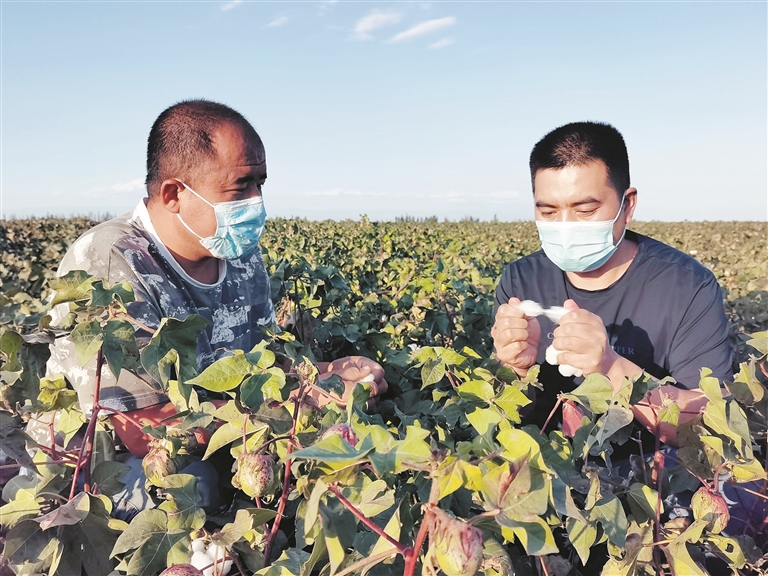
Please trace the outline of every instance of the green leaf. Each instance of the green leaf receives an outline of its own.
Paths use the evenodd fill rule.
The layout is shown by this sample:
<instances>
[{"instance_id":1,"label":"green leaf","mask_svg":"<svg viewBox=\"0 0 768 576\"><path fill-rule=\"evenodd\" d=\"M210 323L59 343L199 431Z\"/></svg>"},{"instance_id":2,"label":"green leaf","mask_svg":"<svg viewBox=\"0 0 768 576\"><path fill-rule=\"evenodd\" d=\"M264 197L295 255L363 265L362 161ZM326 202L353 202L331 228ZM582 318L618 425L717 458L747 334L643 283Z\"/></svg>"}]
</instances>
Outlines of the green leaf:
<instances>
[{"instance_id":1,"label":"green leaf","mask_svg":"<svg viewBox=\"0 0 768 576\"><path fill-rule=\"evenodd\" d=\"M718 548L723 555L727 557L731 565L739 570L744 567L746 563L746 558L738 541L725 535L715 534L707 534L706 540Z\"/></svg>"},{"instance_id":2,"label":"green leaf","mask_svg":"<svg viewBox=\"0 0 768 576\"><path fill-rule=\"evenodd\" d=\"M568 537L578 554L582 564L586 565L590 554L590 548L595 543L597 536L597 529L592 525L569 517L566 521L566 526Z\"/></svg>"},{"instance_id":3,"label":"green leaf","mask_svg":"<svg viewBox=\"0 0 768 576\"><path fill-rule=\"evenodd\" d=\"M120 462L107 460L99 463L94 469L92 475L93 483L97 485L100 493L111 497L121 491L125 485L120 480L125 474L129 470L128 466Z\"/></svg>"},{"instance_id":4,"label":"green leaf","mask_svg":"<svg viewBox=\"0 0 768 576\"><path fill-rule=\"evenodd\" d=\"M112 372L117 379L122 369L133 370L139 367L140 356L133 327L128 321L114 319L108 321L103 330L103 353Z\"/></svg>"},{"instance_id":5,"label":"green leaf","mask_svg":"<svg viewBox=\"0 0 768 576\"><path fill-rule=\"evenodd\" d=\"M658 492L648 486L638 482L636 482L631 485L627 495L627 500L629 504L636 522L641 525L650 520L655 520L657 506L660 502L658 498ZM664 513L663 502L661 505L660 515Z\"/></svg>"},{"instance_id":6,"label":"green leaf","mask_svg":"<svg viewBox=\"0 0 768 576\"><path fill-rule=\"evenodd\" d=\"M137 549L154 535L163 534L167 531L167 514L161 510L153 509L147 509L140 512L131 522L119 537L116 542L111 552L111 557Z\"/></svg>"},{"instance_id":7,"label":"green leaf","mask_svg":"<svg viewBox=\"0 0 768 576\"><path fill-rule=\"evenodd\" d=\"M747 341L747 345L751 346L757 350L763 355L768 354L768 331L764 332L759 332L751 335L751 339Z\"/></svg>"},{"instance_id":8,"label":"green leaf","mask_svg":"<svg viewBox=\"0 0 768 576\"><path fill-rule=\"evenodd\" d=\"M67 384L65 378L60 374L55 374L49 377L40 378L40 392L38 395L36 404L39 410L44 411L51 411L59 409L66 410L72 406L77 400L77 395L75 391L67 388Z\"/></svg>"},{"instance_id":9,"label":"green leaf","mask_svg":"<svg viewBox=\"0 0 768 576\"><path fill-rule=\"evenodd\" d=\"M279 368L269 368L265 372L251 375L242 384L240 390L240 397L242 402L247 406L257 410L267 399L282 401L282 396L281 392L286 383L285 373Z\"/></svg>"},{"instance_id":10,"label":"green leaf","mask_svg":"<svg viewBox=\"0 0 768 576\"><path fill-rule=\"evenodd\" d=\"M77 524L88 516L90 509L90 503L88 494L83 492L78 494L70 501L62 505L49 513L34 519L39 523L42 530L46 530L52 527Z\"/></svg>"},{"instance_id":11,"label":"green leaf","mask_svg":"<svg viewBox=\"0 0 768 576\"><path fill-rule=\"evenodd\" d=\"M501 409L512 422L519 424L521 421L519 414L519 409L531 403L531 400L516 387L512 385L505 385L502 391L493 401L496 406Z\"/></svg>"},{"instance_id":12,"label":"green leaf","mask_svg":"<svg viewBox=\"0 0 768 576\"><path fill-rule=\"evenodd\" d=\"M215 430L208 442L205 453L202 459L205 460L211 456L216 451L224 446L242 438L243 434L243 426L246 416L241 413L239 422L235 421L225 423ZM262 438L269 432L269 425L262 423L255 424L248 417L248 422L246 426L246 438L251 438L253 434L257 434L258 438Z\"/></svg>"},{"instance_id":13,"label":"green leaf","mask_svg":"<svg viewBox=\"0 0 768 576\"><path fill-rule=\"evenodd\" d=\"M0 518L2 518L2 524L6 526L13 526L21 520L27 517L36 516L40 513L40 506L35 488L17 490L14 500L0 507Z\"/></svg>"},{"instance_id":14,"label":"green leaf","mask_svg":"<svg viewBox=\"0 0 768 576\"><path fill-rule=\"evenodd\" d=\"M52 307L63 302L80 301L85 301L90 298L92 285L97 279L81 270L73 270L63 276L50 279L48 283L50 288L55 291L54 296L50 304Z\"/></svg>"},{"instance_id":15,"label":"green leaf","mask_svg":"<svg viewBox=\"0 0 768 576\"><path fill-rule=\"evenodd\" d=\"M308 447L292 453L291 458L296 459L318 460L327 463L346 465L363 460L374 448L371 442L362 442L358 443L357 447L353 447L339 436L334 434L323 439Z\"/></svg>"},{"instance_id":16,"label":"green leaf","mask_svg":"<svg viewBox=\"0 0 768 576\"><path fill-rule=\"evenodd\" d=\"M620 429L632 423L634 419L632 411L619 404L612 404L598 420L597 425L598 429L595 437L598 444L601 445Z\"/></svg>"},{"instance_id":17,"label":"green leaf","mask_svg":"<svg viewBox=\"0 0 768 576\"><path fill-rule=\"evenodd\" d=\"M24 340L22 336L13 330L9 330L0 334L0 353L6 357L4 363L0 363L0 369L9 372L22 371L22 365L19 360L19 354L24 344Z\"/></svg>"},{"instance_id":18,"label":"green leaf","mask_svg":"<svg viewBox=\"0 0 768 576\"><path fill-rule=\"evenodd\" d=\"M113 302L118 302L123 305L133 302L135 298L133 290L129 282L124 281L111 285L107 282L100 280L93 282L90 297L89 305L99 307L107 307L113 304Z\"/></svg>"},{"instance_id":19,"label":"green leaf","mask_svg":"<svg viewBox=\"0 0 768 576\"><path fill-rule=\"evenodd\" d=\"M620 501L612 492L604 492L602 497L589 511L588 516L590 521L594 522L599 521L610 542L616 546L623 548L626 542L626 537L628 526L628 522Z\"/></svg>"},{"instance_id":20,"label":"green leaf","mask_svg":"<svg viewBox=\"0 0 768 576\"><path fill-rule=\"evenodd\" d=\"M429 431L415 426L407 426L405 439L395 443L389 450L377 447L376 451L369 451L368 456L376 471L380 475L387 473L399 473L408 469L410 464L422 464L428 461L432 455L430 446L425 440L429 435Z\"/></svg>"},{"instance_id":21,"label":"green leaf","mask_svg":"<svg viewBox=\"0 0 768 576\"><path fill-rule=\"evenodd\" d=\"M473 427L481 435L486 433L488 429L502 421L503 418L495 407L489 408L476 408L471 412L466 414L466 418Z\"/></svg>"},{"instance_id":22,"label":"green leaf","mask_svg":"<svg viewBox=\"0 0 768 576\"><path fill-rule=\"evenodd\" d=\"M584 406L594 414L602 414L608 409L609 403L613 395L613 387L609 379L603 375L595 373L587 376L583 383L571 392L567 394L561 395L566 399L570 399Z\"/></svg>"},{"instance_id":23,"label":"green leaf","mask_svg":"<svg viewBox=\"0 0 768 576\"><path fill-rule=\"evenodd\" d=\"M41 564L55 556L60 555L62 546L60 540L51 534L45 534L38 523L32 520L24 520L12 527L6 537L3 555L4 559L15 565L21 565L27 562L31 564Z\"/></svg>"},{"instance_id":24,"label":"green leaf","mask_svg":"<svg viewBox=\"0 0 768 576\"><path fill-rule=\"evenodd\" d=\"M464 383L459 386L456 391L460 397L466 400L477 402L482 402L489 403L495 396L493 387L488 382L475 380Z\"/></svg>"},{"instance_id":25,"label":"green leaf","mask_svg":"<svg viewBox=\"0 0 768 576\"><path fill-rule=\"evenodd\" d=\"M707 524L705 520L695 520L684 532L668 545L669 552L666 556L675 574L684 574L687 576L708 576L708 574L690 555L686 546L687 542L698 542L701 538L702 533Z\"/></svg>"},{"instance_id":26,"label":"green leaf","mask_svg":"<svg viewBox=\"0 0 768 576\"><path fill-rule=\"evenodd\" d=\"M197 373L197 338L210 322L198 315L191 315L182 321L172 318L163 318L159 326L151 338L149 344L142 349L140 357L142 365L155 380L162 382L163 380L158 367L168 363L167 359L164 363L160 362L171 350L175 350L178 355L178 367L177 379L183 383L188 383Z\"/></svg>"},{"instance_id":27,"label":"green leaf","mask_svg":"<svg viewBox=\"0 0 768 576\"><path fill-rule=\"evenodd\" d=\"M502 527L502 534L508 541L512 541L516 537L524 547L527 554L537 556L557 553L559 550L555 542L551 529L543 519L537 517L531 522L519 522L509 519L507 519Z\"/></svg>"},{"instance_id":28,"label":"green leaf","mask_svg":"<svg viewBox=\"0 0 768 576\"><path fill-rule=\"evenodd\" d=\"M75 346L75 350L81 365L85 366L101 347L103 340L103 333L99 320L93 320L91 321L78 324L70 335L70 339Z\"/></svg>"},{"instance_id":29,"label":"green leaf","mask_svg":"<svg viewBox=\"0 0 768 576\"><path fill-rule=\"evenodd\" d=\"M442 360L436 359L428 359L421 368L422 389L426 387L440 382L445 375L446 369L446 365Z\"/></svg>"},{"instance_id":30,"label":"green leaf","mask_svg":"<svg viewBox=\"0 0 768 576\"><path fill-rule=\"evenodd\" d=\"M254 574L254 576L295 576L301 572L303 564L309 560L310 554L307 552L293 548L289 548L288 550L284 551L278 559L268 567L263 568Z\"/></svg>"},{"instance_id":31,"label":"green leaf","mask_svg":"<svg viewBox=\"0 0 768 576\"><path fill-rule=\"evenodd\" d=\"M222 392L234 389L248 376L257 372L256 367L251 363L243 352L238 351L233 355L220 359L210 365L198 376L189 380L189 384L193 384L214 392Z\"/></svg>"}]
</instances>

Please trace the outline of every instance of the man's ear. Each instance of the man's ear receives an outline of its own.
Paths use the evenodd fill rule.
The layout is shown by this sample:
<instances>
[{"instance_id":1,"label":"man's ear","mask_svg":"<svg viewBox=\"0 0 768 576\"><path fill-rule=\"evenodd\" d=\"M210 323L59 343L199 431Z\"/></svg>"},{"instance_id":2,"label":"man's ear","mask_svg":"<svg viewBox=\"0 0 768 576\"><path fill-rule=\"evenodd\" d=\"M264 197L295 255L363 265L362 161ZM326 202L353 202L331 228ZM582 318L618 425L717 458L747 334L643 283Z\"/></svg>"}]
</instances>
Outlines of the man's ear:
<instances>
[{"instance_id":1,"label":"man's ear","mask_svg":"<svg viewBox=\"0 0 768 576\"><path fill-rule=\"evenodd\" d=\"M626 190L625 195L625 204L624 208L625 220L625 224L628 224L632 221L637 202L637 188L631 187Z\"/></svg>"},{"instance_id":2,"label":"man's ear","mask_svg":"<svg viewBox=\"0 0 768 576\"><path fill-rule=\"evenodd\" d=\"M179 193L186 188L176 179L168 179L161 183L159 192L159 199L164 208L170 212L175 214L180 212Z\"/></svg>"}]
</instances>

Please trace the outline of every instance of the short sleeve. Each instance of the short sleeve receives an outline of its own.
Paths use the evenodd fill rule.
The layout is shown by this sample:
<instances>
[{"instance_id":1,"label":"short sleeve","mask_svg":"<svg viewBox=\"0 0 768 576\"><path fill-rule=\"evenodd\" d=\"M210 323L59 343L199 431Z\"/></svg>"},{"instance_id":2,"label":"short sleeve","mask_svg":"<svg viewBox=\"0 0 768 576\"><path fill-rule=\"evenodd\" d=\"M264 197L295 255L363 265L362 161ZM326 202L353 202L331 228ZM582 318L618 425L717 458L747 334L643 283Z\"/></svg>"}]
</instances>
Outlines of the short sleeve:
<instances>
[{"instance_id":1,"label":"short sleeve","mask_svg":"<svg viewBox=\"0 0 768 576\"><path fill-rule=\"evenodd\" d=\"M732 352L728 337L728 324L720 288L714 276L710 275L709 279L696 291L673 337L668 358L670 375L683 387L691 389L698 387L701 368L710 368L714 376L721 380L729 380L733 378Z\"/></svg>"}]
</instances>

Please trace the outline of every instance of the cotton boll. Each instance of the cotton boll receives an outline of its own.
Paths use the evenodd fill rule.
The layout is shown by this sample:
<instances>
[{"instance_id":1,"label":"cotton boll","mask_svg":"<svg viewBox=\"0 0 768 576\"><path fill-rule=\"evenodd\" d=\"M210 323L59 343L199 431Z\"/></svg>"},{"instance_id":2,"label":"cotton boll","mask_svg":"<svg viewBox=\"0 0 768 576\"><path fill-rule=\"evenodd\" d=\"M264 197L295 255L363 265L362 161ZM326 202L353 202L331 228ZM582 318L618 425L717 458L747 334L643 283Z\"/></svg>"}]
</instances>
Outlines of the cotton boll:
<instances>
[{"instance_id":1,"label":"cotton boll","mask_svg":"<svg viewBox=\"0 0 768 576\"><path fill-rule=\"evenodd\" d=\"M558 355L562 352L554 348L551 344L546 350L545 357L546 362L552 365L559 365L558 369L562 376L569 377L574 376L579 377L583 376L583 372L579 369L566 364L558 364Z\"/></svg>"},{"instance_id":2,"label":"cotton boll","mask_svg":"<svg viewBox=\"0 0 768 576\"><path fill-rule=\"evenodd\" d=\"M191 552L206 552L207 544L205 540L201 538L199 538L192 541L190 546Z\"/></svg>"},{"instance_id":3,"label":"cotton boll","mask_svg":"<svg viewBox=\"0 0 768 576\"><path fill-rule=\"evenodd\" d=\"M558 365L557 358L560 352L559 350L555 349L553 345L549 345L545 353L545 358L546 362L552 365Z\"/></svg>"},{"instance_id":4,"label":"cotton boll","mask_svg":"<svg viewBox=\"0 0 768 576\"><path fill-rule=\"evenodd\" d=\"M534 301L530 300L524 300L516 307L520 310L523 311L526 316L531 317L536 317L544 313L543 307L538 303Z\"/></svg>"},{"instance_id":5,"label":"cotton boll","mask_svg":"<svg viewBox=\"0 0 768 576\"><path fill-rule=\"evenodd\" d=\"M359 380L359 382L375 382L375 376L372 374L370 374Z\"/></svg>"},{"instance_id":6,"label":"cotton boll","mask_svg":"<svg viewBox=\"0 0 768 576\"><path fill-rule=\"evenodd\" d=\"M554 306L546 310L543 310L543 314L549 319L555 323L559 323L563 316L568 313L568 310L563 307L558 306Z\"/></svg>"},{"instance_id":7,"label":"cotton boll","mask_svg":"<svg viewBox=\"0 0 768 576\"><path fill-rule=\"evenodd\" d=\"M566 377L570 377L572 376L579 377L583 376L583 372L579 369L569 365L563 364L564 365L559 365L558 369L561 374Z\"/></svg>"},{"instance_id":8,"label":"cotton boll","mask_svg":"<svg viewBox=\"0 0 768 576\"><path fill-rule=\"evenodd\" d=\"M211 564L212 560L211 561L205 551L195 551L192 555L190 562L195 568L202 570ZM205 570L204 573L207 576L207 572Z\"/></svg>"},{"instance_id":9,"label":"cotton boll","mask_svg":"<svg viewBox=\"0 0 768 576\"><path fill-rule=\"evenodd\" d=\"M232 566L232 560L224 560L228 556L227 548L213 543L208 546L207 555L210 564L215 563L208 569L203 571L205 576L212 576L216 575L223 576L229 573Z\"/></svg>"}]
</instances>

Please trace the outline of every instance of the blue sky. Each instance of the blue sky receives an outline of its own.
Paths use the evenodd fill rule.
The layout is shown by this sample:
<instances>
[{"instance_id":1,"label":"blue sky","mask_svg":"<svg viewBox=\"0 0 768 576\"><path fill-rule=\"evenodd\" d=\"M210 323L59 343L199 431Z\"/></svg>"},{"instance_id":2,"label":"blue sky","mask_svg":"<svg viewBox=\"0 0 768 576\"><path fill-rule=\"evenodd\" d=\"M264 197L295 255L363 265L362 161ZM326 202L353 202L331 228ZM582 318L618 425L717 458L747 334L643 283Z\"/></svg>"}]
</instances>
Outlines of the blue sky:
<instances>
[{"instance_id":1,"label":"blue sky","mask_svg":"<svg viewBox=\"0 0 768 576\"><path fill-rule=\"evenodd\" d=\"M639 189L637 220L768 220L767 2L238 2L43 2L2 0L2 193L0 217L123 213L142 198L146 139L151 123L164 108L182 99L204 97L231 105L252 122L266 144L268 167L265 201L269 215L315 219L368 217L382 221L405 215L512 220L533 218L527 159L532 145L548 131L569 121L598 120L613 123L624 135L629 149L633 185Z\"/></svg>"}]
</instances>

